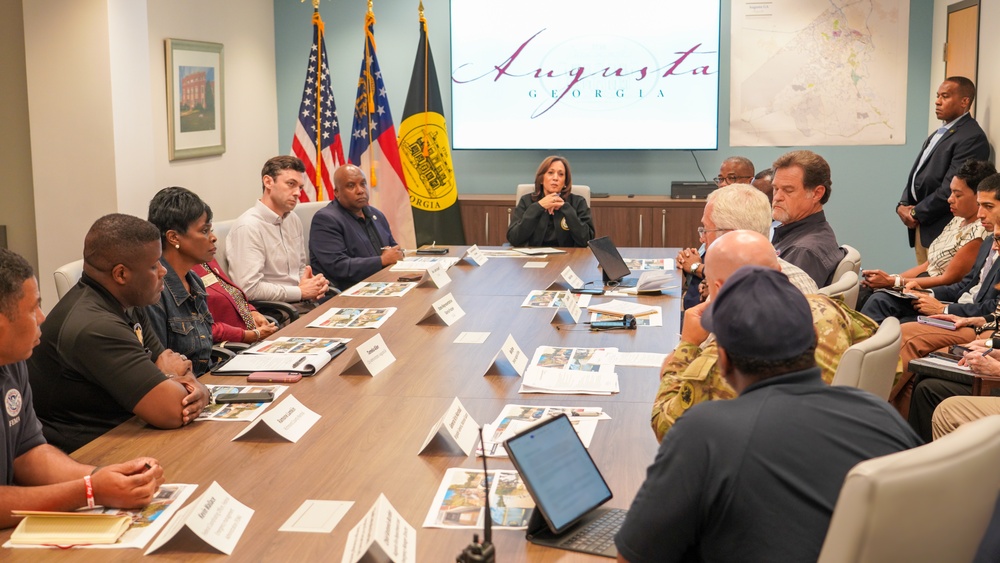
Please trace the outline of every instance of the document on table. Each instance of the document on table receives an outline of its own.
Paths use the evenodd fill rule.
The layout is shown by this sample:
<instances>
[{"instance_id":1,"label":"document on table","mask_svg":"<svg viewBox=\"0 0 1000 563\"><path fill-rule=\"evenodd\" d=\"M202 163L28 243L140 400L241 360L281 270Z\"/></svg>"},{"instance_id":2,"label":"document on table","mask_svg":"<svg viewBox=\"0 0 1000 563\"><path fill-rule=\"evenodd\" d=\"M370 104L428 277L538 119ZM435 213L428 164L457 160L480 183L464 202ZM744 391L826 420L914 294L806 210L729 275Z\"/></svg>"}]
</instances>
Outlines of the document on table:
<instances>
[{"instance_id":1,"label":"document on table","mask_svg":"<svg viewBox=\"0 0 1000 563\"><path fill-rule=\"evenodd\" d=\"M215 397L221 394L240 393L272 392L275 401L289 386L281 385L219 385L205 384L212 398L212 402L204 408L195 421L209 420L239 422L249 422L254 420L264 412L272 403L268 402L248 403L214 403Z\"/></svg>"},{"instance_id":2,"label":"document on table","mask_svg":"<svg viewBox=\"0 0 1000 563\"><path fill-rule=\"evenodd\" d=\"M658 327L663 326L662 311L661 307L655 305L656 312L644 316L636 317L636 323L637 327L642 327L647 326ZM590 322L609 321L620 321L625 315L616 315L605 313L592 312Z\"/></svg>"},{"instance_id":3,"label":"document on table","mask_svg":"<svg viewBox=\"0 0 1000 563\"><path fill-rule=\"evenodd\" d=\"M460 259L455 257L445 257L419 256L417 257L408 257L403 260L398 262L391 267L389 271L423 271L435 263L440 263L445 270L449 269L457 263Z\"/></svg>"},{"instance_id":4,"label":"document on table","mask_svg":"<svg viewBox=\"0 0 1000 563\"><path fill-rule=\"evenodd\" d=\"M543 368L528 371L523 378L520 393L584 394L608 395L620 392L618 376L616 372L585 372Z\"/></svg>"},{"instance_id":5,"label":"document on table","mask_svg":"<svg viewBox=\"0 0 1000 563\"><path fill-rule=\"evenodd\" d=\"M279 529L279 531L294 532L323 533L330 533L354 504L354 501L306 500Z\"/></svg>"},{"instance_id":6,"label":"document on table","mask_svg":"<svg viewBox=\"0 0 1000 563\"><path fill-rule=\"evenodd\" d=\"M453 342L455 343L472 344L477 344L484 343L488 338L491 333L489 332L470 332L466 331L459 334Z\"/></svg>"},{"instance_id":7,"label":"document on table","mask_svg":"<svg viewBox=\"0 0 1000 563\"><path fill-rule=\"evenodd\" d=\"M631 314L637 317L656 313L658 308L653 306L630 302L615 299L607 302L592 304L588 307L589 311L609 314L621 317L627 314Z\"/></svg>"},{"instance_id":8,"label":"document on table","mask_svg":"<svg viewBox=\"0 0 1000 563\"><path fill-rule=\"evenodd\" d=\"M565 413L569 417L574 429L580 437L586 448L590 446L598 421L612 419L599 407L576 407L517 405L505 405L501 412L492 422L485 425L483 433L485 444L480 444L476 454L491 457L508 457L503 442L510 437L529 427L540 423L549 418Z\"/></svg>"},{"instance_id":9,"label":"document on table","mask_svg":"<svg viewBox=\"0 0 1000 563\"><path fill-rule=\"evenodd\" d=\"M668 354L656 353L630 352L614 352L602 350L593 355L590 360L593 364L602 365L616 365L642 367L661 367Z\"/></svg>"},{"instance_id":10,"label":"document on table","mask_svg":"<svg viewBox=\"0 0 1000 563\"><path fill-rule=\"evenodd\" d=\"M525 529L535 504L516 470L489 470L488 475L490 506L488 511L483 510L484 501L483 470L457 468L448 468L436 493L423 524L424 528L441 528L482 530L484 521L484 512L488 512L492 520L492 529Z\"/></svg>"}]
</instances>

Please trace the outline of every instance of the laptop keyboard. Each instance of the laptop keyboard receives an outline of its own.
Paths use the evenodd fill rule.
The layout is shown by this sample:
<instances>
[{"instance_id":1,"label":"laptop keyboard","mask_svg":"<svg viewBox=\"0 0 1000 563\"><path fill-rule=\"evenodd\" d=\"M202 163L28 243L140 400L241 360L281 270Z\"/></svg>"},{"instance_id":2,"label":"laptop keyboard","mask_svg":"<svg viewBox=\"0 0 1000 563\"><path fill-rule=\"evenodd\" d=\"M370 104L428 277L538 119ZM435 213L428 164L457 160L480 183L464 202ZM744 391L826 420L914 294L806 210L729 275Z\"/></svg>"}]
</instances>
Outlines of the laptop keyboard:
<instances>
[{"instance_id":1,"label":"laptop keyboard","mask_svg":"<svg viewBox=\"0 0 1000 563\"><path fill-rule=\"evenodd\" d=\"M623 509L611 509L599 518L591 522L586 526L578 531L561 544L562 547L578 551L593 553L603 553L613 544L614 536L622 525L627 511Z\"/></svg>"}]
</instances>

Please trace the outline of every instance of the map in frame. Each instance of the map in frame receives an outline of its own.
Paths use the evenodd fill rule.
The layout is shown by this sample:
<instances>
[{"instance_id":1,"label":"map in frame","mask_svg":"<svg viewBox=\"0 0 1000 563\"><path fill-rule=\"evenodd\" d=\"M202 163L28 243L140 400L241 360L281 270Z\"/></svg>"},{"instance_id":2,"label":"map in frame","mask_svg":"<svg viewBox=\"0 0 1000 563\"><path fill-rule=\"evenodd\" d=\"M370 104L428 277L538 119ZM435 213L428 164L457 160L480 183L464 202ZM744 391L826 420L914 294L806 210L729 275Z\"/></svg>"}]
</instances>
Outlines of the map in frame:
<instances>
[{"instance_id":1,"label":"map in frame","mask_svg":"<svg viewBox=\"0 0 1000 563\"><path fill-rule=\"evenodd\" d=\"M906 92L908 50L909 2L896 0L733 0L731 14L730 146L861 145L905 145Z\"/></svg>"}]
</instances>

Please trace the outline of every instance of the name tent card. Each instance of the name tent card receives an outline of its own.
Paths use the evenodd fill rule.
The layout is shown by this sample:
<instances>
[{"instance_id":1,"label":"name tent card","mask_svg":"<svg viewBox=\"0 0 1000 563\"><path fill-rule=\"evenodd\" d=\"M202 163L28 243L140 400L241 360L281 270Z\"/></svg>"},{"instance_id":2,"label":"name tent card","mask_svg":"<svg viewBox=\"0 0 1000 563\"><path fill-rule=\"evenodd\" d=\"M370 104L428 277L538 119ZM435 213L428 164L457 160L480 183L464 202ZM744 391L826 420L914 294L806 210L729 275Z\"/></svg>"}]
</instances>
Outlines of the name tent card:
<instances>
[{"instance_id":1,"label":"name tent card","mask_svg":"<svg viewBox=\"0 0 1000 563\"><path fill-rule=\"evenodd\" d=\"M482 266L489 260L478 247L478 245L473 245L468 248L463 258L477 266Z\"/></svg>"},{"instance_id":2,"label":"name tent card","mask_svg":"<svg viewBox=\"0 0 1000 563\"><path fill-rule=\"evenodd\" d=\"M321 418L319 414L307 408L293 396L289 395L279 403L275 405L266 413L249 425L232 439L233 442L242 437L252 435L258 436L275 435L291 442L296 442Z\"/></svg>"},{"instance_id":3,"label":"name tent card","mask_svg":"<svg viewBox=\"0 0 1000 563\"><path fill-rule=\"evenodd\" d=\"M577 295L567 291L562 298L565 309L561 308L552 309L552 316L549 323L567 323L571 320L573 324L578 323L582 313L582 308Z\"/></svg>"},{"instance_id":4,"label":"name tent card","mask_svg":"<svg viewBox=\"0 0 1000 563\"><path fill-rule=\"evenodd\" d=\"M433 285L437 288L442 288L451 282L451 278L447 273L440 262L434 262L426 269L426 273L419 284L421 286L429 284Z\"/></svg>"},{"instance_id":5,"label":"name tent card","mask_svg":"<svg viewBox=\"0 0 1000 563\"><path fill-rule=\"evenodd\" d=\"M424 451L435 437L440 434L446 441L462 450L466 456L470 455L478 439L478 425L462 404L460 400L456 397L443 415L434 425L418 451L418 455Z\"/></svg>"},{"instance_id":6,"label":"name tent card","mask_svg":"<svg viewBox=\"0 0 1000 563\"><path fill-rule=\"evenodd\" d=\"M567 266L561 273L562 279L568 284L570 288L578 289L584 287L585 283L572 269L571 267Z\"/></svg>"},{"instance_id":7,"label":"name tent card","mask_svg":"<svg viewBox=\"0 0 1000 563\"><path fill-rule=\"evenodd\" d=\"M380 334L376 335L358 346L352 354L344 371L341 375L368 375L375 376L396 360Z\"/></svg>"},{"instance_id":8,"label":"name tent card","mask_svg":"<svg viewBox=\"0 0 1000 563\"><path fill-rule=\"evenodd\" d=\"M349 533L341 563L373 562L416 563L416 531L409 523L405 521L389 502L383 493L369 511Z\"/></svg>"},{"instance_id":9,"label":"name tent card","mask_svg":"<svg viewBox=\"0 0 1000 563\"><path fill-rule=\"evenodd\" d=\"M213 481L206 491L194 501L177 512L145 552L145 556L159 549L176 536L185 527L211 547L230 556L255 511L242 504L224 490L218 483Z\"/></svg>"},{"instance_id":10,"label":"name tent card","mask_svg":"<svg viewBox=\"0 0 1000 563\"><path fill-rule=\"evenodd\" d=\"M518 376L523 376L528 365L529 359L523 352L516 342L512 334L509 334L501 349L493 358L489 367L484 375L505 375L502 363L506 363L515 370Z\"/></svg>"},{"instance_id":11,"label":"name tent card","mask_svg":"<svg viewBox=\"0 0 1000 563\"><path fill-rule=\"evenodd\" d=\"M439 319L445 324L450 326L465 315L465 311L459 306L453 295L450 293L433 303L431 307L418 324L427 324L435 319Z\"/></svg>"}]
</instances>

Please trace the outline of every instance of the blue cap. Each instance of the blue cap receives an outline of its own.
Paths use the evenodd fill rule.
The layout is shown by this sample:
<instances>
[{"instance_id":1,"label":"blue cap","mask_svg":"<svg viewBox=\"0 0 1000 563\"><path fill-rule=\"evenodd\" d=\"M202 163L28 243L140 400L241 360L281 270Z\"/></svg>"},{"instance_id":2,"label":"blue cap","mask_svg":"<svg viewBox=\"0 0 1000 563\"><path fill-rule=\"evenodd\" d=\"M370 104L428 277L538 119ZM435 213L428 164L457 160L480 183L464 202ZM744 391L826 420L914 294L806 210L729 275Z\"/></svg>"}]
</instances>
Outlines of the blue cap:
<instances>
[{"instance_id":1,"label":"blue cap","mask_svg":"<svg viewBox=\"0 0 1000 563\"><path fill-rule=\"evenodd\" d=\"M743 266L728 278L701 318L702 327L715 334L720 347L734 356L764 360L783 360L798 357L816 344L816 335L810 306L804 295L779 271L758 266Z\"/></svg>"}]
</instances>

